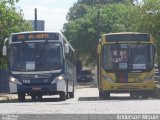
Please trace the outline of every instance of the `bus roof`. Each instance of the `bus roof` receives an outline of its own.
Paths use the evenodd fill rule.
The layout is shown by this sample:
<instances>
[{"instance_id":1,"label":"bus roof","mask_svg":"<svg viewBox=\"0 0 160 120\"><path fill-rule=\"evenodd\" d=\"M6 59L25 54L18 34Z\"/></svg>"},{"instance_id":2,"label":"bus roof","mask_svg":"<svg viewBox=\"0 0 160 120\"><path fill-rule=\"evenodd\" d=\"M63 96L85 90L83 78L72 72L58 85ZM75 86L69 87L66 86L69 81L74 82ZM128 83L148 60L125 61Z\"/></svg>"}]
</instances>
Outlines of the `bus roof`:
<instances>
[{"instance_id":1,"label":"bus roof","mask_svg":"<svg viewBox=\"0 0 160 120\"><path fill-rule=\"evenodd\" d=\"M12 33L11 36L13 35L22 34L37 33L55 33L60 34L63 38L65 42L66 43L67 43L72 50L75 51L72 46L71 46L69 42L63 34L59 31L25 31L27 32L22 32Z\"/></svg>"},{"instance_id":2,"label":"bus roof","mask_svg":"<svg viewBox=\"0 0 160 120\"><path fill-rule=\"evenodd\" d=\"M24 32L21 32L13 33L10 35L22 34L35 33L57 33L61 34L61 32L59 31L28 31Z\"/></svg>"},{"instance_id":3,"label":"bus roof","mask_svg":"<svg viewBox=\"0 0 160 120\"><path fill-rule=\"evenodd\" d=\"M132 42L141 42L139 41L144 42L149 42L152 38L152 37L149 33L145 33L133 32L119 32L117 33L113 33L103 34L102 38L104 38L104 41L109 42L124 42L122 41L127 42L125 41Z\"/></svg>"},{"instance_id":4,"label":"bus roof","mask_svg":"<svg viewBox=\"0 0 160 120\"><path fill-rule=\"evenodd\" d=\"M115 33L112 33L102 34L106 36L107 35L111 35L124 34L148 34L150 33L146 33L134 32L119 32Z\"/></svg>"}]
</instances>

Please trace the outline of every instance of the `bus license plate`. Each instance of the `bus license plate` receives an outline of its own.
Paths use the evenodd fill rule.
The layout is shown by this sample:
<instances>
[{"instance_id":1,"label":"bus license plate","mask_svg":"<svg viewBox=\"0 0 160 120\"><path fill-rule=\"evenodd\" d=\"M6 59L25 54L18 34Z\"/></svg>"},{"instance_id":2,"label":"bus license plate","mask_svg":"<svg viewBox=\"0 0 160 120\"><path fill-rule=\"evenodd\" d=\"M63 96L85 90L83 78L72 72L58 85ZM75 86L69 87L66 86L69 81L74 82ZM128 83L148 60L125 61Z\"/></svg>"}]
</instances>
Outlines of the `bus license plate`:
<instances>
[{"instance_id":1,"label":"bus license plate","mask_svg":"<svg viewBox=\"0 0 160 120\"><path fill-rule=\"evenodd\" d=\"M38 91L41 90L41 87L32 87L32 90Z\"/></svg>"}]
</instances>

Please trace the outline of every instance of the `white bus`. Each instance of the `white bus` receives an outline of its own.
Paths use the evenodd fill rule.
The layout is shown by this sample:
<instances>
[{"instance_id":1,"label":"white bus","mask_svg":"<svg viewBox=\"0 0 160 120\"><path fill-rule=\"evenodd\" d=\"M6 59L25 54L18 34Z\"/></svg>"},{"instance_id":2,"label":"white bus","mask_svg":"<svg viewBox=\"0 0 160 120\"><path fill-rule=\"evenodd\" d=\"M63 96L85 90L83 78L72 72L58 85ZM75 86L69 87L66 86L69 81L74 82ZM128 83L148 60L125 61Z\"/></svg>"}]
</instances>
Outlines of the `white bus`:
<instances>
[{"instance_id":1,"label":"white bus","mask_svg":"<svg viewBox=\"0 0 160 120\"><path fill-rule=\"evenodd\" d=\"M61 32L55 32L33 31L30 32L23 32L11 34L5 41L3 48L3 55L8 55L9 63L9 69L10 75L9 79L10 93L18 94L18 98L21 102L25 101L25 96L27 95L31 96L32 100L41 99L43 95L56 95L56 94L60 95L60 98L63 102L67 97L74 98L74 82L76 78L75 57L74 49L72 47L66 39Z\"/></svg>"}]
</instances>

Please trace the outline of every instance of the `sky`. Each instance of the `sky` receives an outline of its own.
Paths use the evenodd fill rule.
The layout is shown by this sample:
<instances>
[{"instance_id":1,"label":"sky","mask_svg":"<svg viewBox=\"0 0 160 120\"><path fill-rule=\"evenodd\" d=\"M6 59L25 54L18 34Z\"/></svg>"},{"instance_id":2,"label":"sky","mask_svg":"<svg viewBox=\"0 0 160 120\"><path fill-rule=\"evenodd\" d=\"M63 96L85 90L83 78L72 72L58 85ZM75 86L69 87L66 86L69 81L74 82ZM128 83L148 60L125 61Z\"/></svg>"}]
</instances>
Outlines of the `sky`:
<instances>
[{"instance_id":1,"label":"sky","mask_svg":"<svg viewBox=\"0 0 160 120\"><path fill-rule=\"evenodd\" d=\"M58 31L63 29L63 24L67 22L66 19L67 12L69 11L69 10L77 0L19 0L18 4L17 2L16 5L17 9L21 9L23 10L24 18L27 20L34 20L34 11L36 7L37 9L37 19L40 20L45 20L45 30L48 31Z\"/></svg>"}]
</instances>

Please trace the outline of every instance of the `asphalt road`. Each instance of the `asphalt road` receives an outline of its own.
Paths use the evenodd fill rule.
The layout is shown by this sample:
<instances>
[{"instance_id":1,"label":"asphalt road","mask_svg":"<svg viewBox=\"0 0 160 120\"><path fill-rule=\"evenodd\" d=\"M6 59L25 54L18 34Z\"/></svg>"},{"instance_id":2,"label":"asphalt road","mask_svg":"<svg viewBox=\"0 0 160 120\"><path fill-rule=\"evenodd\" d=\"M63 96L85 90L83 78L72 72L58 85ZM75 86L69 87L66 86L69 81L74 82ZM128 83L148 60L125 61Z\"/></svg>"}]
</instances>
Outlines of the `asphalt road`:
<instances>
[{"instance_id":1,"label":"asphalt road","mask_svg":"<svg viewBox=\"0 0 160 120\"><path fill-rule=\"evenodd\" d=\"M103 100L98 97L98 90L95 85L83 84L84 83L80 84L79 84L76 90L75 94L75 98L71 99L67 99L66 101L59 101L59 96L45 96L42 101L39 101L33 102L29 99L25 101L27 102L20 103L15 99L6 102L0 103L0 114L4 115L5 114L23 114L27 117L24 117L20 116L24 119L24 118L29 119L27 116L29 114L34 116L34 114L38 114L38 117L42 118L44 118L39 116L43 114L45 115L47 114L54 115L60 115L60 117L66 117L65 115L75 114L81 116L79 120L86 118L87 120L90 119L89 115L93 115L91 116L91 120L96 118L98 118L93 116L103 114L103 115L108 114L156 114L160 114L160 100L151 98L147 99L131 99L129 94L111 94L111 98L107 100ZM56 120L59 120L58 116ZM115 117L114 115L114 119L117 119ZM160 115L158 119L159 120L160 119Z\"/></svg>"}]
</instances>

